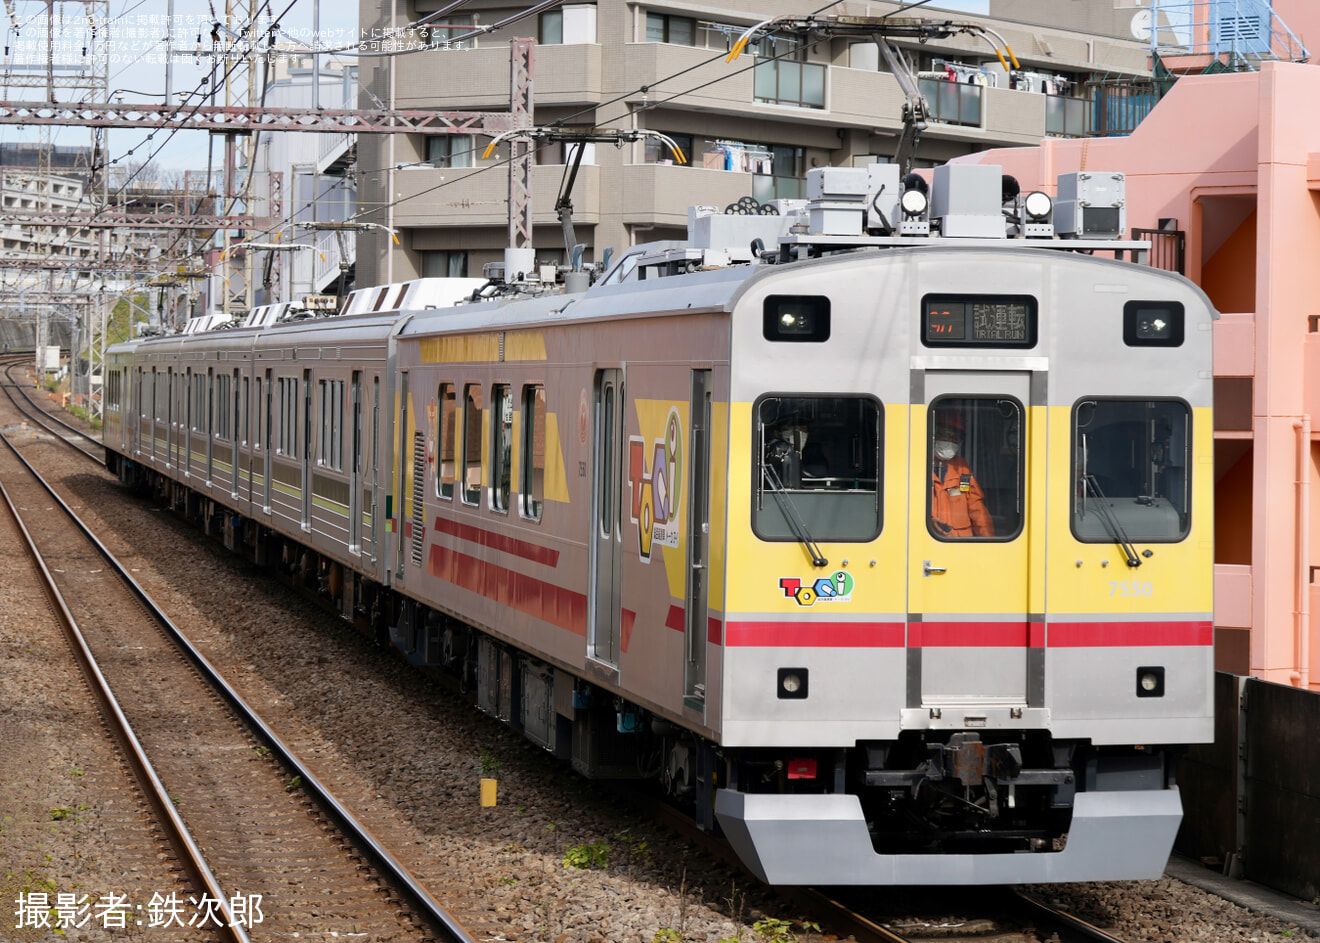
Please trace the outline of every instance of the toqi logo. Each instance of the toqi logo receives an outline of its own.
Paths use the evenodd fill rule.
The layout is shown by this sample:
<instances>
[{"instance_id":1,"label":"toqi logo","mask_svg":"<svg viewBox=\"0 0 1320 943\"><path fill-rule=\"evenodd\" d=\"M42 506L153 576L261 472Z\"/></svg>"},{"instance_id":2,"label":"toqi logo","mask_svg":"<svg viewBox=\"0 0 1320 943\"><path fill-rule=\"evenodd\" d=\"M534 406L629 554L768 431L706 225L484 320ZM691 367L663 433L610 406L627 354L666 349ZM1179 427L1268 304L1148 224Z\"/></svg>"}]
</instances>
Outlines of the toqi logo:
<instances>
[{"instance_id":1,"label":"toqi logo","mask_svg":"<svg viewBox=\"0 0 1320 943\"><path fill-rule=\"evenodd\" d=\"M649 473L646 466L646 440L640 437L629 437L628 477L631 497L630 520L638 526L638 547L642 562L650 562L653 544L677 548L679 540L679 514L683 472L682 435L681 421L677 409L671 406L668 414L663 438L654 440Z\"/></svg>"},{"instance_id":2,"label":"toqi logo","mask_svg":"<svg viewBox=\"0 0 1320 943\"><path fill-rule=\"evenodd\" d=\"M809 607L818 602L850 602L855 583L853 576L844 570L838 570L829 576L820 578L805 584L800 578L790 577L780 578L779 585L785 597L794 599L800 606Z\"/></svg>"}]
</instances>

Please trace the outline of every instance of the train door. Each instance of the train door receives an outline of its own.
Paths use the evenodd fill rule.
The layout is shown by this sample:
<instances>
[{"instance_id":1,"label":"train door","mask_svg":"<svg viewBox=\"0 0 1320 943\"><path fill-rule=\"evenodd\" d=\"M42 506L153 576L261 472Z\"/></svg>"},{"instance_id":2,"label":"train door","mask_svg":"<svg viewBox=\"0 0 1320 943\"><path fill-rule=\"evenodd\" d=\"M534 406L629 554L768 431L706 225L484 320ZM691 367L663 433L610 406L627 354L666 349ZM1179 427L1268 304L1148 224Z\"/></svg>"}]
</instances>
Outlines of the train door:
<instances>
[{"instance_id":1,"label":"train door","mask_svg":"<svg viewBox=\"0 0 1320 943\"><path fill-rule=\"evenodd\" d=\"M351 378L351 415L352 419L349 506L349 549L352 554L360 553L361 509L361 468L362 456L361 413L361 371L353 371Z\"/></svg>"},{"instance_id":2,"label":"train door","mask_svg":"<svg viewBox=\"0 0 1320 943\"><path fill-rule=\"evenodd\" d=\"M394 505L390 516L395 528L396 534L394 544L395 576L402 580L404 573L404 514L403 497L406 492L406 458L408 454L409 376L408 371L401 371L400 378L398 439L395 454L395 466L397 470ZM465 414L465 422L471 421Z\"/></svg>"},{"instance_id":3,"label":"train door","mask_svg":"<svg viewBox=\"0 0 1320 943\"><path fill-rule=\"evenodd\" d=\"M273 404L273 378L271 369L266 369L265 374L265 398L264 407L259 404L259 408L264 408L264 463L263 476L264 480L262 501L264 511L269 514L272 508L273 441L273 419L274 415Z\"/></svg>"},{"instance_id":4,"label":"train door","mask_svg":"<svg viewBox=\"0 0 1320 943\"><path fill-rule=\"evenodd\" d=\"M914 417L910 445L913 504L910 519L908 677L908 706L938 715L937 710L1035 706L1039 693L1029 681L1029 662L1042 661L1042 621L1030 617L1030 565L1029 449L1044 446L1027 440L1026 406L1030 400L1030 374L932 372L924 374L923 416Z\"/></svg>"},{"instance_id":5,"label":"train door","mask_svg":"<svg viewBox=\"0 0 1320 943\"><path fill-rule=\"evenodd\" d=\"M313 422L312 370L303 370L303 446L302 451L301 526L304 531L311 531L312 488L311 473L312 464Z\"/></svg>"},{"instance_id":6,"label":"train door","mask_svg":"<svg viewBox=\"0 0 1320 943\"><path fill-rule=\"evenodd\" d=\"M372 420L371 435L369 447L371 452L371 501L370 505L371 539L371 560L374 565L378 558L380 515L379 510L379 496L380 412L381 408L380 397L380 376L374 376L372 387Z\"/></svg>"},{"instance_id":7,"label":"train door","mask_svg":"<svg viewBox=\"0 0 1320 943\"><path fill-rule=\"evenodd\" d=\"M621 644L621 605L622 542L620 516L620 498L622 487L624 427L623 374L621 369L603 369L596 372L593 400L593 463L590 556L590 588L588 596L588 653L590 657L611 666L617 667Z\"/></svg>"},{"instance_id":8,"label":"train door","mask_svg":"<svg viewBox=\"0 0 1320 943\"><path fill-rule=\"evenodd\" d=\"M197 424L195 410L200 409L200 404L195 401L195 389L196 385L194 372L188 367L184 378L186 409L182 410L183 426L183 470L185 478L190 476L192 467L193 428Z\"/></svg>"},{"instance_id":9,"label":"train door","mask_svg":"<svg viewBox=\"0 0 1320 943\"><path fill-rule=\"evenodd\" d=\"M223 409L223 402L216 404L216 383L213 369L208 368L205 381L206 385L205 430L206 454L205 480L208 485L212 483L214 467L214 437L217 421L218 412Z\"/></svg>"},{"instance_id":10,"label":"train door","mask_svg":"<svg viewBox=\"0 0 1320 943\"><path fill-rule=\"evenodd\" d=\"M708 631L710 499L710 436L712 409L710 369L692 370L690 413L690 480L688 484L688 517L689 525L687 560L684 691L686 705L699 710L704 707L706 684L706 650Z\"/></svg>"}]
</instances>

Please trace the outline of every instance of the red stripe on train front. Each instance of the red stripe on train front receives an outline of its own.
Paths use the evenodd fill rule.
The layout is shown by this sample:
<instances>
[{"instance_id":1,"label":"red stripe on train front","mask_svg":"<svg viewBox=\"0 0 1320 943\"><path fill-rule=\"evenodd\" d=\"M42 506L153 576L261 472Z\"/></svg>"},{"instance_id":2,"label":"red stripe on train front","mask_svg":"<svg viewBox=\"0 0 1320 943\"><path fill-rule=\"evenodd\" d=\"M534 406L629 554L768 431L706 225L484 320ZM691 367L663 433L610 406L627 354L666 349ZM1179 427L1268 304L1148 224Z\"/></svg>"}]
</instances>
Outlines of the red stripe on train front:
<instances>
[{"instance_id":1,"label":"red stripe on train front","mask_svg":"<svg viewBox=\"0 0 1320 943\"><path fill-rule=\"evenodd\" d=\"M1213 646L1213 622L1206 620L1200 621L1084 622L1050 623L1048 630L1048 646L1057 648L1070 647L1140 647L1163 646Z\"/></svg>"},{"instance_id":2,"label":"red stripe on train front","mask_svg":"<svg viewBox=\"0 0 1320 943\"><path fill-rule=\"evenodd\" d=\"M724 625L724 642L726 647L811 647L900 648L904 646L904 624L899 622L757 621L730 621Z\"/></svg>"},{"instance_id":3,"label":"red stripe on train front","mask_svg":"<svg viewBox=\"0 0 1320 943\"><path fill-rule=\"evenodd\" d=\"M507 553L538 563L553 567L557 566L559 555L558 551L516 538L486 530L464 523L440 517L435 519L435 532L448 534L457 538Z\"/></svg>"},{"instance_id":4,"label":"red stripe on train front","mask_svg":"<svg viewBox=\"0 0 1320 943\"><path fill-rule=\"evenodd\" d=\"M1043 625L1024 622L912 622L908 628L908 646L912 648L935 647L1040 647L1044 641Z\"/></svg>"}]
</instances>

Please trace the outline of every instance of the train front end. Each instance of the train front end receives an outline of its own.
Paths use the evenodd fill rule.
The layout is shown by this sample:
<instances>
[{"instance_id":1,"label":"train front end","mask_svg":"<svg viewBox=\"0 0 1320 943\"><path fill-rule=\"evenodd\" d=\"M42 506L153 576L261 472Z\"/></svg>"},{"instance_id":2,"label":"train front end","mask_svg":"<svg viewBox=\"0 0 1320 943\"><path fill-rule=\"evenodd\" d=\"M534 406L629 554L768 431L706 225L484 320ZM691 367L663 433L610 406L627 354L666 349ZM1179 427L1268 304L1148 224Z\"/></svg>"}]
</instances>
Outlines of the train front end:
<instances>
[{"instance_id":1,"label":"train front end","mask_svg":"<svg viewBox=\"0 0 1320 943\"><path fill-rule=\"evenodd\" d=\"M1178 276L1125 260L1120 242L1016 238L981 212L976 187L1000 186L980 168L939 168L930 226L944 235L879 238L835 254L785 249L804 259L762 268L733 303L725 621L721 671L721 744L727 773L714 806L720 825L746 863L770 884L986 884L1155 878L1161 874L1181 818L1173 747L1213 739L1211 305L1199 289Z\"/></svg>"}]
</instances>

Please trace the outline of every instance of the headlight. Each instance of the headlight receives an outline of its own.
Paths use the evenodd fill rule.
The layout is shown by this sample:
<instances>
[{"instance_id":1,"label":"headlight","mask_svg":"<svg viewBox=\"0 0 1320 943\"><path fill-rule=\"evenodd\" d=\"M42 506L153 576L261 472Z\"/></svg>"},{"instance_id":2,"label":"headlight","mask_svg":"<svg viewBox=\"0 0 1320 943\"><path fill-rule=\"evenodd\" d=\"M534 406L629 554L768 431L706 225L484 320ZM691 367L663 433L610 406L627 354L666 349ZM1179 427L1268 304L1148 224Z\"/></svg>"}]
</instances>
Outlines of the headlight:
<instances>
[{"instance_id":1,"label":"headlight","mask_svg":"<svg viewBox=\"0 0 1320 943\"><path fill-rule=\"evenodd\" d=\"M907 217L916 217L922 215L926 210L928 202L925 194L915 188L903 192L900 202L902 210Z\"/></svg>"},{"instance_id":2,"label":"headlight","mask_svg":"<svg viewBox=\"0 0 1320 943\"><path fill-rule=\"evenodd\" d=\"M1034 221L1041 221L1048 218L1052 209L1052 200L1046 193L1039 191L1033 191L1027 195L1024 201L1024 208L1027 215Z\"/></svg>"}]
</instances>

